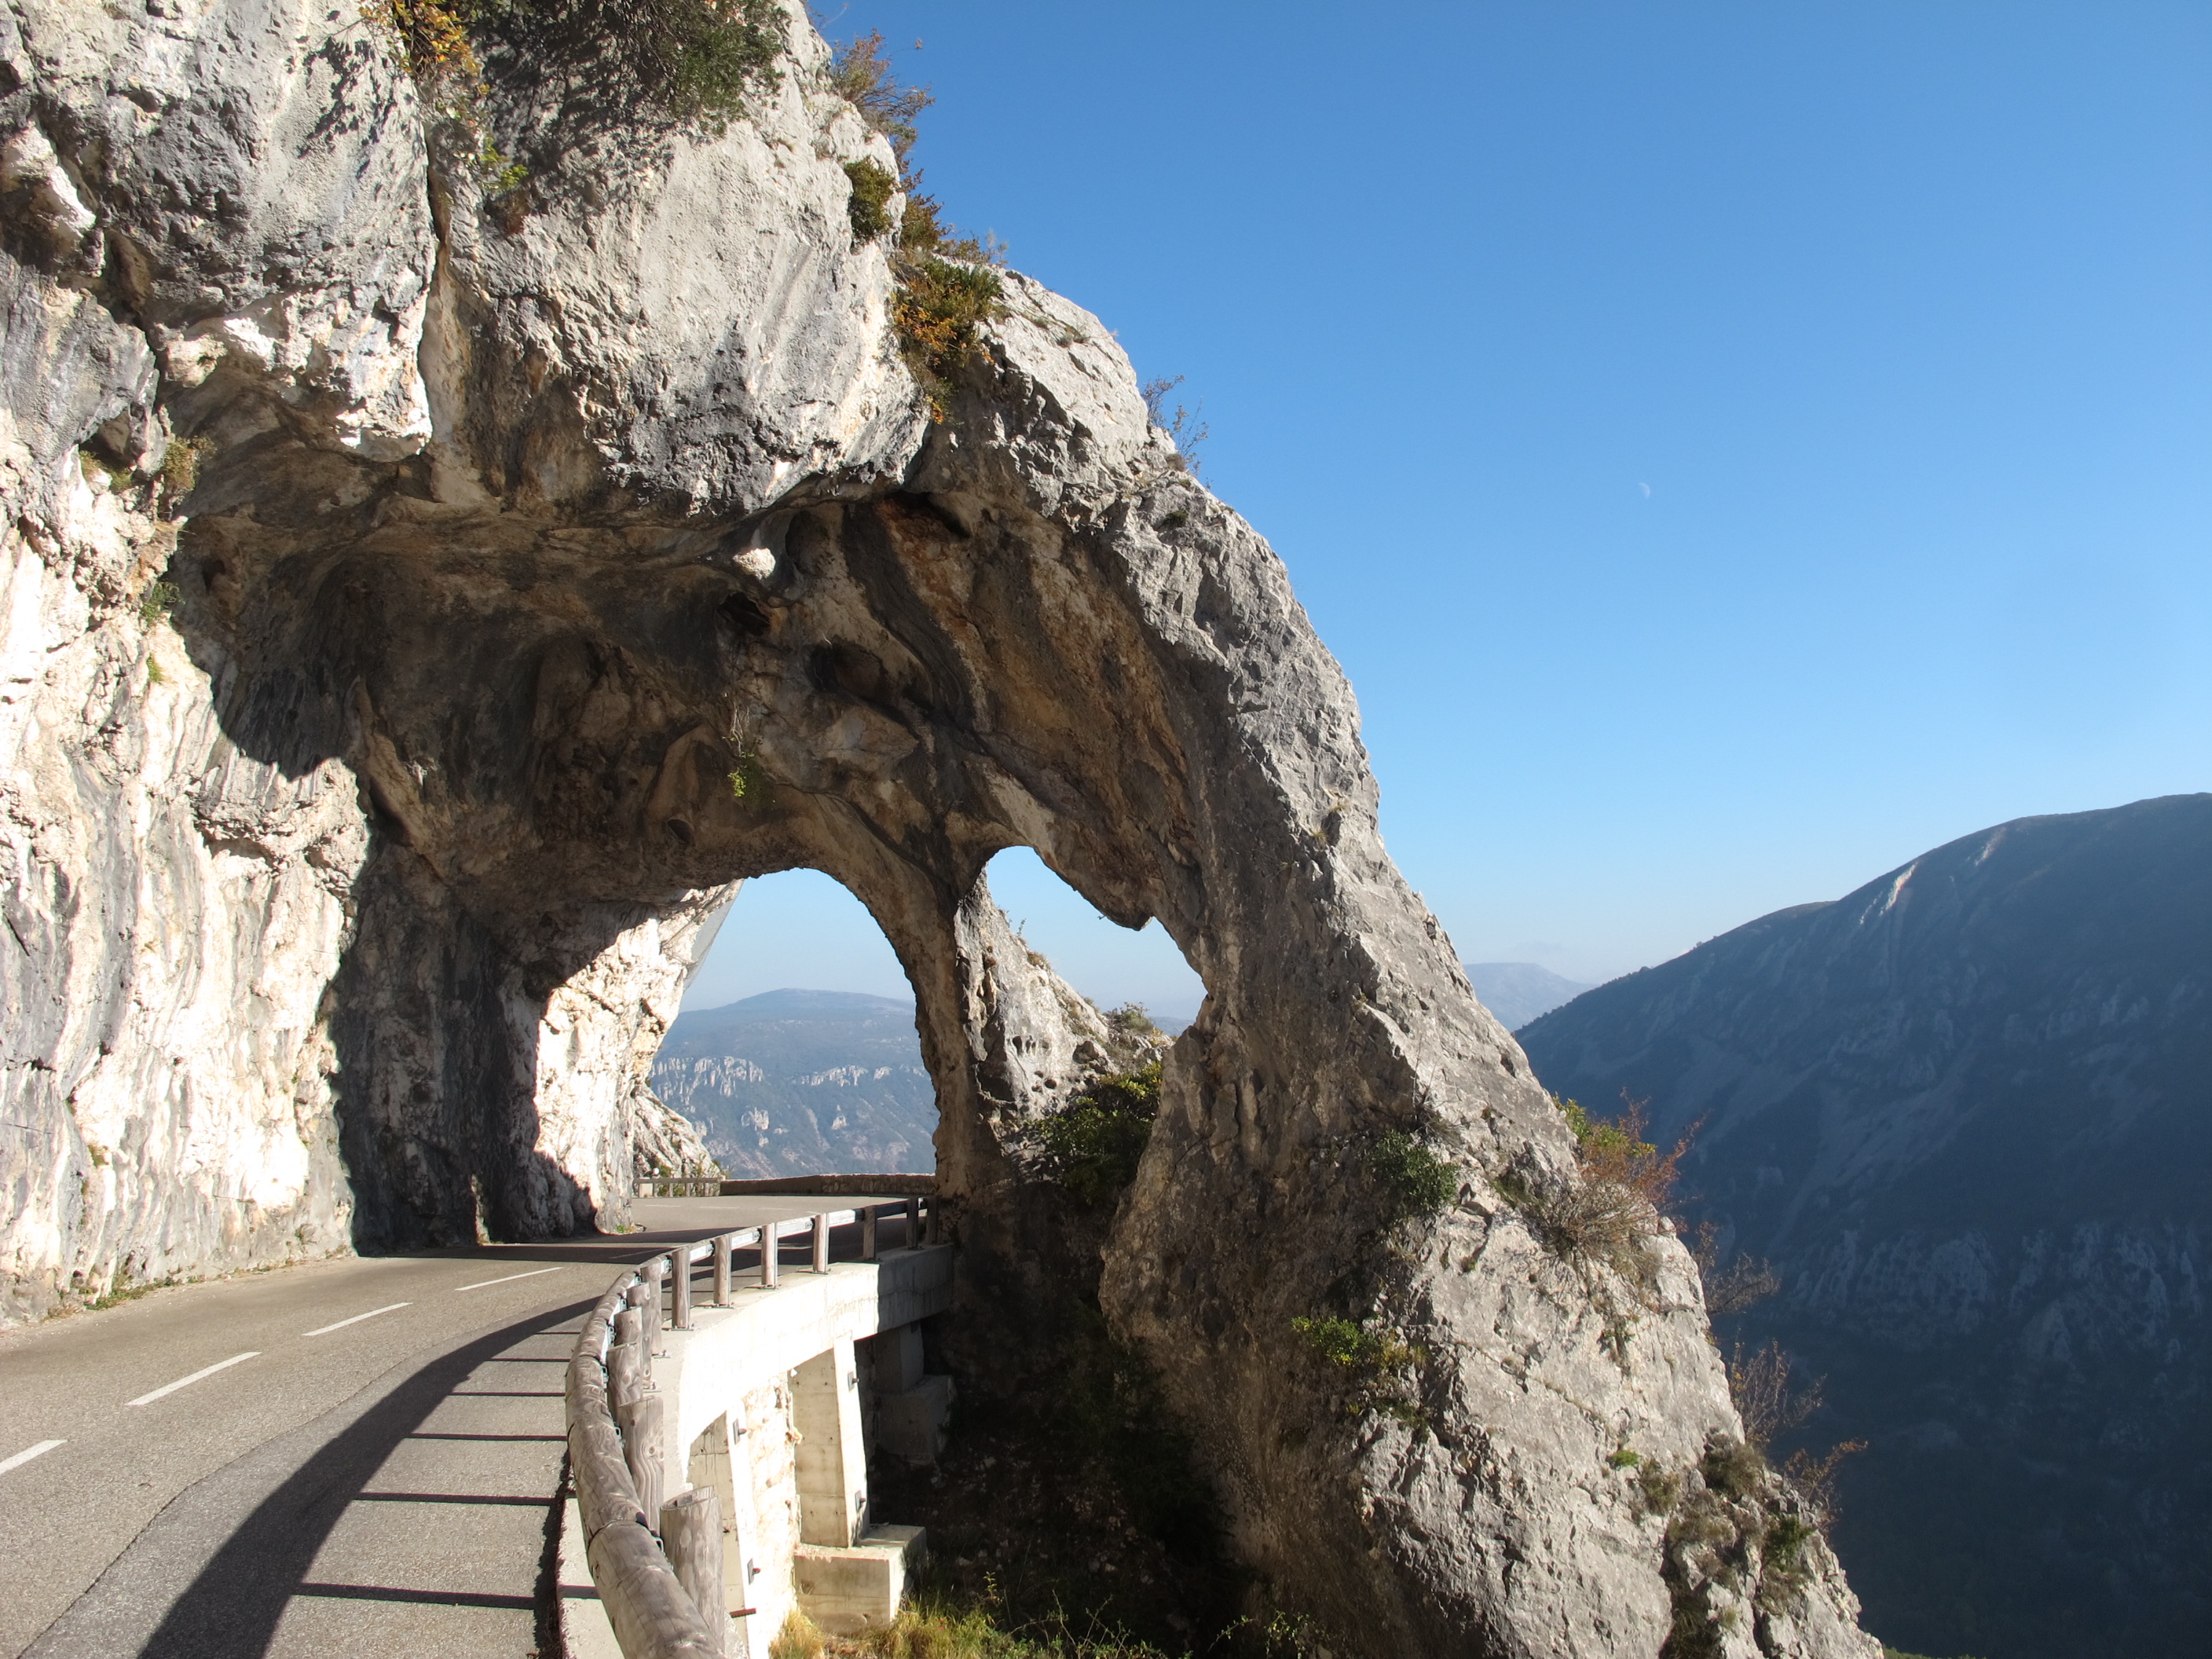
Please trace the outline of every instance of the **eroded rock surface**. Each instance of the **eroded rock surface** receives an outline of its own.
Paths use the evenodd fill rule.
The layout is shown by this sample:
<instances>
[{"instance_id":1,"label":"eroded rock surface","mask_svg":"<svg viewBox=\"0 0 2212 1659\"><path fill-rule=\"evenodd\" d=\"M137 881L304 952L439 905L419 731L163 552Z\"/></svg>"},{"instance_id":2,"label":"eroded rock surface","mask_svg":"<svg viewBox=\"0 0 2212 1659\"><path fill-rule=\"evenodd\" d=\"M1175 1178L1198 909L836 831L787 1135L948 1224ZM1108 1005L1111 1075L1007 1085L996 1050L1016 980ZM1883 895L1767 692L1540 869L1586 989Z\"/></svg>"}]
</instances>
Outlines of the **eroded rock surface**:
<instances>
[{"instance_id":1,"label":"eroded rock surface","mask_svg":"<svg viewBox=\"0 0 2212 1659\"><path fill-rule=\"evenodd\" d=\"M1545 1246L1488 1181L1507 1167L1571 1181L1567 1133L1383 849L1352 696L1261 538L1188 478L1097 319L1019 276L938 424L897 352L886 252L851 234L845 161L890 154L823 82L823 46L795 13L781 73L719 137L607 104L586 54L495 58L492 129L532 170L526 191L498 198L431 161L414 97L348 9L201 0L151 10L11 0L4 27L9 304L1 449L9 565L6 754L9 1293L18 1313L137 1278L399 1240L544 1235L623 1216L633 1106L707 922L746 876L807 865L866 902L908 968L942 1112L938 1160L975 1316L1053 1289L1056 1258L1023 1133L1109 1060L1099 1018L1014 937L981 879L992 854L1025 843L1114 920L1161 919L1209 990L1167 1065L1164 1109L1104 1255L1101 1302L1156 1365L1262 1582L1354 1652L1872 1655L1823 1545L1778 1561L1760 1522L1787 1500L1745 1489L1737 1523L1686 1536L1616 1452L1680 1475L1739 1433L1687 1256L1667 1237L1636 1311ZM1395 1415L1352 1401L1294 1320L1359 1317L1422 1354ZM1387 1131L1417 1134L1458 1168L1462 1197L1439 1213L1395 1218L1371 1155Z\"/></svg>"}]
</instances>

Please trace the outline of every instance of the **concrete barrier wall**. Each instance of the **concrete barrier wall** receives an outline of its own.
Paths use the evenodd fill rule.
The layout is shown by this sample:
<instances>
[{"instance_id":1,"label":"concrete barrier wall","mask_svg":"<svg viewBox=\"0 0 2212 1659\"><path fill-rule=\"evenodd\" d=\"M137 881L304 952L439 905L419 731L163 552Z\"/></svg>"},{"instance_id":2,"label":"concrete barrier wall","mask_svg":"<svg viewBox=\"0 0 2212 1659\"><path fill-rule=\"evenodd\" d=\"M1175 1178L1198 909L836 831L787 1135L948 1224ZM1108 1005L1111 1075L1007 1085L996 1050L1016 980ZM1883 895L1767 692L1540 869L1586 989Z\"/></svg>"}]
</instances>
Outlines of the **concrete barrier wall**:
<instances>
[{"instance_id":1,"label":"concrete barrier wall","mask_svg":"<svg viewBox=\"0 0 2212 1659\"><path fill-rule=\"evenodd\" d=\"M928 1461L939 1445L951 1398L949 1380L922 1372L919 1322L950 1306L952 1258L948 1246L884 1251L876 1261L832 1263L821 1272L785 1266L774 1287L761 1286L757 1271L731 1287L727 1306L713 1303L708 1261L694 1265L690 1329L663 1328L653 1342L652 1389L659 1400L658 1443L639 1449L657 1462L660 1490L671 1498L695 1488L714 1494L722 1523L721 1584L727 1624L711 1626L726 1656L763 1656L793 1607L833 1632L890 1619L927 1545L919 1530L878 1518L868 1497L867 1472L872 1455ZM623 1632L623 1585L600 1582L604 1548L592 1529L635 1494L583 1492L584 1480L617 1484L608 1459L575 1453L576 1385L572 1381L572 1494L561 1559L562 1626L572 1659L661 1659L645 1619ZM600 1312L602 1331L633 1275L625 1273ZM624 1583L648 1582L635 1569Z\"/></svg>"}]
</instances>

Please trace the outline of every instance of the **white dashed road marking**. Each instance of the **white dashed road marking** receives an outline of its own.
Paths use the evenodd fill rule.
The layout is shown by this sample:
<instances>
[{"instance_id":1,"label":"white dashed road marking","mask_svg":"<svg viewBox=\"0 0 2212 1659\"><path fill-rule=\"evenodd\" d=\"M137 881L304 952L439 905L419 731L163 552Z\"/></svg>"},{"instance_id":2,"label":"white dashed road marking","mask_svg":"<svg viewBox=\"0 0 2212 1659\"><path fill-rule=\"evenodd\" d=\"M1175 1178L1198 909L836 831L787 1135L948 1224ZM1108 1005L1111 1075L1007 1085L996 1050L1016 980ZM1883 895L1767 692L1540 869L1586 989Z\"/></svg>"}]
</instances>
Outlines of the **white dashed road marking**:
<instances>
[{"instance_id":1,"label":"white dashed road marking","mask_svg":"<svg viewBox=\"0 0 2212 1659\"><path fill-rule=\"evenodd\" d=\"M508 1282L560 1270L559 1265L514 1274L457 1287L459 1291L471 1290Z\"/></svg>"},{"instance_id":2,"label":"white dashed road marking","mask_svg":"<svg viewBox=\"0 0 2212 1659\"><path fill-rule=\"evenodd\" d=\"M144 1406L237 1364L258 1356L259 1351L248 1351L213 1364L126 1402L129 1407Z\"/></svg>"},{"instance_id":3,"label":"white dashed road marking","mask_svg":"<svg viewBox=\"0 0 2212 1659\"><path fill-rule=\"evenodd\" d=\"M406 1301L363 1313L303 1334L309 1337L319 1336L411 1304Z\"/></svg>"},{"instance_id":4,"label":"white dashed road marking","mask_svg":"<svg viewBox=\"0 0 2212 1659\"><path fill-rule=\"evenodd\" d=\"M0 1462L0 1474L8 1473L65 1443L64 1439L50 1439L38 1443L21 1451Z\"/></svg>"}]
</instances>

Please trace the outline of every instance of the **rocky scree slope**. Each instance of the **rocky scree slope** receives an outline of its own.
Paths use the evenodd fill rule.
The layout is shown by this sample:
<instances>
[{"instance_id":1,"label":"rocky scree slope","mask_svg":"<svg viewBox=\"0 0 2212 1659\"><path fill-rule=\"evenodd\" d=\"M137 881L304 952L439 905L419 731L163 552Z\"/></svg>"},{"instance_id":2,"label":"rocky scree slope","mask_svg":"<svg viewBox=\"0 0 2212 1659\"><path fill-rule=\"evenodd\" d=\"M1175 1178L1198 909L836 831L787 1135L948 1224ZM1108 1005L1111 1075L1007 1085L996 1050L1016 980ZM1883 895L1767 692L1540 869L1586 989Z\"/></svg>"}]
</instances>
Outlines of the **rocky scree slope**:
<instances>
[{"instance_id":1,"label":"rocky scree slope","mask_svg":"<svg viewBox=\"0 0 2212 1659\"><path fill-rule=\"evenodd\" d=\"M1692 1206L1723 1226L1723 1246L1772 1260L1783 1289L1743 1315L1731 1337L1784 1342L1805 1374L1826 1373L1828 1408L1811 1427L1824 1440L1864 1437L1869 1450L1844 1466L1838 1539L1878 1629L1913 1650L2059 1656L2185 1651L2198 1642L2212 1593L2204 1553L2212 1339L2206 1296L2212 1202L2212 794L2008 823L1937 848L1837 902L1782 911L1584 996L1520 1033L1547 1083L1587 1103L1648 1095L1659 1139L1703 1120L1683 1180Z\"/></svg>"},{"instance_id":2,"label":"rocky scree slope","mask_svg":"<svg viewBox=\"0 0 2212 1659\"><path fill-rule=\"evenodd\" d=\"M1161 920L1207 984L1206 1006L1170 1053L1158 1127L1113 1223L1097 1294L1115 1328L1151 1360L1260 1582L1355 1653L1871 1655L1825 1546L1773 1547L1793 1501L1763 1474L1708 1494L1698 1468L1740 1431L1685 1253L1659 1237L1632 1336L1490 1179L1574 1182L1569 1136L1383 851L1352 698L1262 539L1189 479L1097 319L1018 275L935 420L894 338L888 250L853 233L847 162L894 158L825 82L825 48L798 9L744 115L717 133L609 100L581 25L534 54L489 44L485 134L531 169L526 190L489 198L351 8L291 0L10 1L0 13L0 158L8 311L0 372L7 632L0 690L7 1301L21 1316L115 1283L407 1241L553 1234L622 1218L647 1073L708 919L745 876L804 865L830 872L867 903L908 969L941 1114L936 1154L974 1330L1057 1288L1025 1128L1069 1097L1106 1050L1100 1018L1018 943L980 881L994 852L1025 843L1109 917ZM1370 1408L1292 1321L1363 1318L1407 1355L1397 1412ZM1405 1215L1370 1154L1386 1131L1417 1136L1459 1171L1460 1198ZM1615 1465L1621 1447L1680 1478L1669 1489Z\"/></svg>"}]
</instances>

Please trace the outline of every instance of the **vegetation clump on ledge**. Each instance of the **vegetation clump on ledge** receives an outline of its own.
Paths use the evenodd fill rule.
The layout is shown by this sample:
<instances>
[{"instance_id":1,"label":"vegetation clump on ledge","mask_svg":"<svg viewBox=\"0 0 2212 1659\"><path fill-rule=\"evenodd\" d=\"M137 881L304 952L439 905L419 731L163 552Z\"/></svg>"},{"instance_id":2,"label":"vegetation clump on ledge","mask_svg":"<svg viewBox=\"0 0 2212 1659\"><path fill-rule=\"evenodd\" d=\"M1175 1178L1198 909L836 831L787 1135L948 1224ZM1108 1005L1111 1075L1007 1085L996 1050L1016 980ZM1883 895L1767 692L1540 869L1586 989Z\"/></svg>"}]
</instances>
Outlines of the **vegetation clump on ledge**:
<instances>
[{"instance_id":1,"label":"vegetation clump on ledge","mask_svg":"<svg viewBox=\"0 0 2212 1659\"><path fill-rule=\"evenodd\" d=\"M894 175L873 160L865 159L846 163L844 168L852 189L848 204L848 216L856 239L864 241L874 240L890 230L891 223L887 204L898 185Z\"/></svg>"},{"instance_id":2,"label":"vegetation clump on ledge","mask_svg":"<svg viewBox=\"0 0 2212 1659\"><path fill-rule=\"evenodd\" d=\"M844 43L833 57L829 84L851 104L866 125L889 139L900 169L895 179L875 162L863 160L845 166L853 189L848 209L856 238L866 242L893 232L888 202L895 189L907 198L896 224L892 264L899 289L893 301L893 323L910 368L924 391L933 418L942 421L949 410L952 379L981 344L982 324L1004 313L1003 248L990 240L958 234L944 222L939 204L921 189L921 173L910 165L918 116L933 100L927 88L902 85L885 55L880 30Z\"/></svg>"},{"instance_id":3,"label":"vegetation clump on ledge","mask_svg":"<svg viewBox=\"0 0 2212 1659\"><path fill-rule=\"evenodd\" d=\"M1336 1407L1343 1416L1357 1418L1372 1411L1419 1428L1427 1422L1415 1399L1419 1373L1429 1358L1428 1352L1385 1322L1363 1322L1340 1316L1301 1316L1291 1320L1291 1328L1345 1389Z\"/></svg>"},{"instance_id":4,"label":"vegetation clump on ledge","mask_svg":"<svg viewBox=\"0 0 2212 1659\"><path fill-rule=\"evenodd\" d=\"M1648 1103L1625 1098L1625 1111L1618 1120L1596 1120L1576 1101L1551 1097L1575 1138L1579 1180L1555 1183L1515 1168L1492 1178L1498 1191L1527 1217L1534 1231L1557 1254L1588 1273L1601 1267L1609 1268L1648 1297L1654 1287L1656 1267L1645 1243L1668 1230L1663 1211L1678 1178L1679 1164L1692 1142L1694 1128L1664 1154L1644 1138Z\"/></svg>"},{"instance_id":5,"label":"vegetation clump on ledge","mask_svg":"<svg viewBox=\"0 0 2212 1659\"><path fill-rule=\"evenodd\" d=\"M718 134L743 112L750 92L777 82L776 62L785 48L784 16L775 0L633 0L617 6L608 0L366 0L360 9L416 84L429 112L447 124L447 141L490 193L502 193L521 185L527 170L494 145L484 129L483 106L488 88L477 38L495 33L514 40L524 49L533 33L557 31L592 39L610 80L635 88L641 107L664 119Z\"/></svg>"},{"instance_id":6,"label":"vegetation clump on ledge","mask_svg":"<svg viewBox=\"0 0 2212 1659\"><path fill-rule=\"evenodd\" d=\"M1100 1078L1063 1110L1042 1119L1036 1129L1051 1174L1079 1209L1097 1210L1116 1199L1133 1180L1158 1111L1163 1062L1157 1059L1134 1071Z\"/></svg>"},{"instance_id":7,"label":"vegetation clump on ledge","mask_svg":"<svg viewBox=\"0 0 2212 1659\"><path fill-rule=\"evenodd\" d=\"M1413 1135L1400 1130L1389 1130L1378 1137L1368 1153L1368 1166L1376 1182L1387 1219L1393 1224L1438 1212L1452 1203L1459 1191L1457 1170L1440 1159Z\"/></svg>"}]
</instances>

